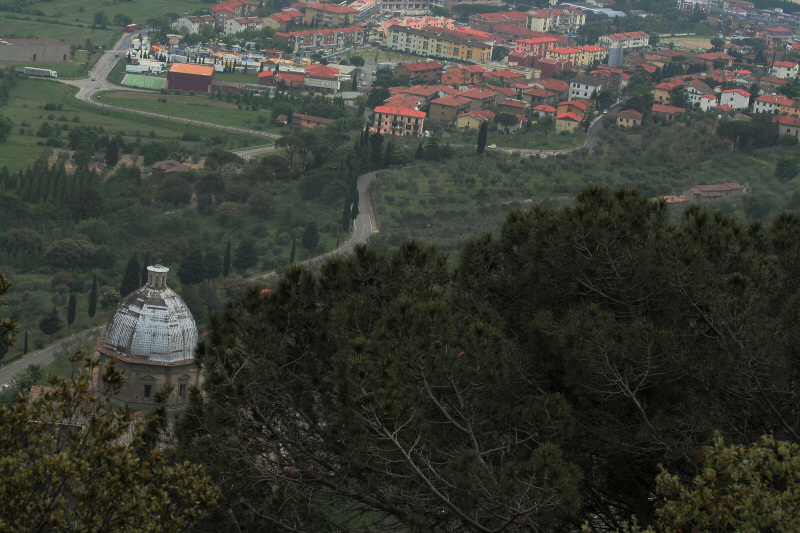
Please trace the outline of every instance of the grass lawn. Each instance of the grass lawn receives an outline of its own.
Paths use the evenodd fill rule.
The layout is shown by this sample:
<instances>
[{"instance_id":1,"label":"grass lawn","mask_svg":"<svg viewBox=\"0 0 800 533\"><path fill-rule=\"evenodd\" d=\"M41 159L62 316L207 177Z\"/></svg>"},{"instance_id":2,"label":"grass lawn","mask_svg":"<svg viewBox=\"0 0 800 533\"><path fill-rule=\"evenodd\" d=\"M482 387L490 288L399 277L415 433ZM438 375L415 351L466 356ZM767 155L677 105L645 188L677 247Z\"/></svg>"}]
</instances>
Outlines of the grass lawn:
<instances>
[{"instance_id":1,"label":"grass lawn","mask_svg":"<svg viewBox=\"0 0 800 533\"><path fill-rule=\"evenodd\" d=\"M99 28L92 29L88 20L84 22L75 22L67 17L52 18L2 13L0 17L0 28L3 28L3 37L10 38L44 38L57 39L69 44L78 46L82 48L88 38L96 46L103 46L108 48L114 45L122 34L122 29L110 27L104 30ZM38 5L51 6L57 2Z\"/></svg>"},{"instance_id":2,"label":"grass lawn","mask_svg":"<svg viewBox=\"0 0 800 533\"><path fill-rule=\"evenodd\" d=\"M163 95L159 92L145 92L112 91L99 94L95 97L97 101L111 105L152 112L190 119L237 127L247 127L251 124L261 121L268 122L270 117L270 110L251 111L239 109L237 105L214 99L210 99L207 95L198 96L184 95Z\"/></svg>"},{"instance_id":3,"label":"grass lawn","mask_svg":"<svg viewBox=\"0 0 800 533\"><path fill-rule=\"evenodd\" d=\"M87 2L83 0L55 0L47 1L32 2L29 6L42 12L47 16L67 19L72 21L77 20L90 25L94 23L95 12L102 11L106 14L110 24L116 14L123 14L132 18L135 23L144 25L148 19L156 18L171 12L180 14L193 12L199 10L210 12L210 3L194 0L175 0L168 2L156 0L138 0L134 2L118 2L118 0L101 2ZM109 30L116 30L119 34L123 29L108 25Z\"/></svg>"},{"instance_id":4,"label":"grass lawn","mask_svg":"<svg viewBox=\"0 0 800 533\"><path fill-rule=\"evenodd\" d=\"M0 159L11 171L27 167L45 151L44 139L35 135L44 121L69 127L79 124L101 127L112 135L120 131L126 142L132 142L144 136L153 139L179 139L186 133L198 134L203 138L218 138L220 142L231 141L235 146L264 144L264 139L228 133L221 130L169 122L164 120L116 111L108 111L74 99L75 88L50 80L22 77L13 91L8 103L1 112L15 124L7 142L0 144ZM43 106L48 103L60 106L60 110L44 111ZM60 137L66 140L66 131Z\"/></svg>"}]
</instances>

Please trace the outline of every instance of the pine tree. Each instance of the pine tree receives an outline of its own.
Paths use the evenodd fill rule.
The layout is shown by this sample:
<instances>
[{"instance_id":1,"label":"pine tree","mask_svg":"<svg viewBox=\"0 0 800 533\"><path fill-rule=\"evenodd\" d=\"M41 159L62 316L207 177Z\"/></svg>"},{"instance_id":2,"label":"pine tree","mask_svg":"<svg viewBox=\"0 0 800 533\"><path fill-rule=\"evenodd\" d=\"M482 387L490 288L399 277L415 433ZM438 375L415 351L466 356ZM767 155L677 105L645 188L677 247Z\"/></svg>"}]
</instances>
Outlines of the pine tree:
<instances>
[{"instance_id":1,"label":"pine tree","mask_svg":"<svg viewBox=\"0 0 800 533\"><path fill-rule=\"evenodd\" d=\"M483 121L479 129L477 144L477 154L480 155L485 151L486 144L488 136L488 121Z\"/></svg>"},{"instance_id":2,"label":"pine tree","mask_svg":"<svg viewBox=\"0 0 800 533\"><path fill-rule=\"evenodd\" d=\"M227 277L229 275L231 266L231 242L230 239L227 243L224 256L222 273L223 277Z\"/></svg>"},{"instance_id":3,"label":"pine tree","mask_svg":"<svg viewBox=\"0 0 800 533\"><path fill-rule=\"evenodd\" d=\"M77 301L75 293L71 293L69 298L67 312L67 320L68 326L71 330L71 326L75 319L76 311L76 305Z\"/></svg>"},{"instance_id":4,"label":"pine tree","mask_svg":"<svg viewBox=\"0 0 800 533\"><path fill-rule=\"evenodd\" d=\"M120 287L119 291L123 298L141 286L139 283L140 269L137 254L134 252L127 264Z\"/></svg>"},{"instance_id":5,"label":"pine tree","mask_svg":"<svg viewBox=\"0 0 800 533\"><path fill-rule=\"evenodd\" d=\"M89 294L88 307L88 314L90 318L95 315L98 296L97 279L96 273L93 277L92 287Z\"/></svg>"},{"instance_id":6,"label":"pine tree","mask_svg":"<svg viewBox=\"0 0 800 533\"><path fill-rule=\"evenodd\" d=\"M58 315L57 309L54 307L51 312L46 315L41 320L39 324L41 332L49 336L49 343L52 339L52 335L63 329L63 323Z\"/></svg>"}]
</instances>

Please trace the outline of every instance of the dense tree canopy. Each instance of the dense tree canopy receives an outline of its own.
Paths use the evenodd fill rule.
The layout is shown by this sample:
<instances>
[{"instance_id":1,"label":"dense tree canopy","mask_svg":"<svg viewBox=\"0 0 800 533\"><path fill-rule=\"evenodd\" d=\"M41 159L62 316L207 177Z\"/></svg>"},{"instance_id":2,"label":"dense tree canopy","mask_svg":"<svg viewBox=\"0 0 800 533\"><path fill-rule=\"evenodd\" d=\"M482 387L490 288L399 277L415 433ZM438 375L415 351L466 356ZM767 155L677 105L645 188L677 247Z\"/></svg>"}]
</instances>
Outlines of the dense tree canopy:
<instances>
[{"instance_id":1,"label":"dense tree canopy","mask_svg":"<svg viewBox=\"0 0 800 533\"><path fill-rule=\"evenodd\" d=\"M768 228L756 223L746 228L733 218L693 205L677 223L671 223L667 205L631 190L588 187L569 208L538 207L509 215L499 237L479 236L464 245L456 271L449 271L444 254L409 241L389 257L362 246L351 257L332 259L315 275L300 267L290 269L278 288L266 296L255 290L211 320L211 331L201 347L206 394L196 396L180 428L180 454L204 462L226 493L223 508L205 528L214 531L233 519L242 528L254 528L264 520L294 530L351 530L368 520L372 529L515 531L575 529L589 516L596 530L614 530L630 515L646 526L656 519L655 481L660 464L687 482L700 470L697 450L711 442L717 430L726 439L749 444L765 434L798 441L800 407L795 400L798 365L797 301L800 296L800 218L785 213Z\"/></svg>"}]
</instances>

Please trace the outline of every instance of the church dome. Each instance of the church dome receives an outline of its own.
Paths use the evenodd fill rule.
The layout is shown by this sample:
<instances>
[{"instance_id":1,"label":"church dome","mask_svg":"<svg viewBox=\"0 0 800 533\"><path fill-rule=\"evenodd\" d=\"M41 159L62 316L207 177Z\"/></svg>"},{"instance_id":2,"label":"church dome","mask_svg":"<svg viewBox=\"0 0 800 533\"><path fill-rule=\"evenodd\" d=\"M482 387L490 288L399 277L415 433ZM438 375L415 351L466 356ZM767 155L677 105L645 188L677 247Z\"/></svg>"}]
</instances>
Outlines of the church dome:
<instances>
[{"instance_id":1,"label":"church dome","mask_svg":"<svg viewBox=\"0 0 800 533\"><path fill-rule=\"evenodd\" d=\"M154 362L169 363L191 360L198 340L198 332L196 324L191 313L181 298L165 284L169 269L161 265L147 266L148 276L147 284L127 295L117 307L108 324L103 344L104 349L131 358Z\"/></svg>"}]
</instances>

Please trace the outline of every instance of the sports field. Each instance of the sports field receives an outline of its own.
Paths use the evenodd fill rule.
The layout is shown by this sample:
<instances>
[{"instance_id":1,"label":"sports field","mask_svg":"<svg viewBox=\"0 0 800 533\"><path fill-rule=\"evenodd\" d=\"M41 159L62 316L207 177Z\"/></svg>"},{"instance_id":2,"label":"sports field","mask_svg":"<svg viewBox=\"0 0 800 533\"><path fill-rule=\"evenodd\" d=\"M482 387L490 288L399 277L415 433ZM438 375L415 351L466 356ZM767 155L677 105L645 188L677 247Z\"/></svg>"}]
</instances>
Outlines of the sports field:
<instances>
[{"instance_id":1,"label":"sports field","mask_svg":"<svg viewBox=\"0 0 800 533\"><path fill-rule=\"evenodd\" d=\"M126 74L122 81L122 85L132 87L149 89L160 90L166 81L166 78L162 78L142 75Z\"/></svg>"}]
</instances>

